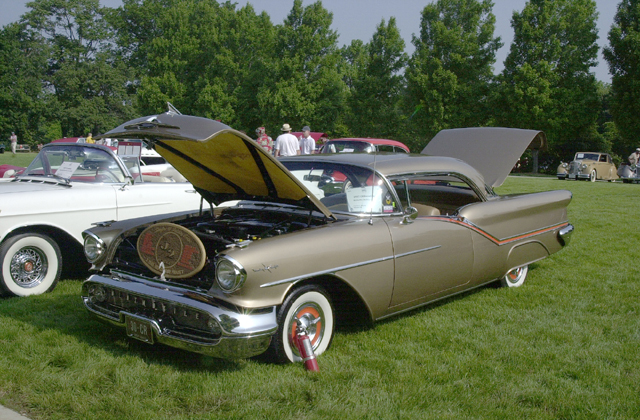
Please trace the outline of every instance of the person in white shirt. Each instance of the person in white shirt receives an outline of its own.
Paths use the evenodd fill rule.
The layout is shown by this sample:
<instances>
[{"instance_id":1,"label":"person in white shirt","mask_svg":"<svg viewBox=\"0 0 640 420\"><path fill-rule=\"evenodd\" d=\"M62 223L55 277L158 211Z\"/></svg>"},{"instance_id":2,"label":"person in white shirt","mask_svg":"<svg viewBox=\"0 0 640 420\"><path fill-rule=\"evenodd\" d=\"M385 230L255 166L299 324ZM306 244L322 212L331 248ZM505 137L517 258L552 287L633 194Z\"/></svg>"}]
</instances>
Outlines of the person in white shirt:
<instances>
[{"instance_id":1,"label":"person in white shirt","mask_svg":"<svg viewBox=\"0 0 640 420\"><path fill-rule=\"evenodd\" d=\"M280 130L284 132L276 138L275 153L275 157L284 156L291 156L300 155L300 148L298 140L295 136L291 134L291 128L289 124L284 124Z\"/></svg>"},{"instance_id":2,"label":"person in white shirt","mask_svg":"<svg viewBox=\"0 0 640 420\"><path fill-rule=\"evenodd\" d=\"M311 131L309 126L304 126L302 130L303 134L300 137L299 142L301 153L302 155L309 154L313 154L315 151L315 141L310 135L310 131Z\"/></svg>"}]
</instances>

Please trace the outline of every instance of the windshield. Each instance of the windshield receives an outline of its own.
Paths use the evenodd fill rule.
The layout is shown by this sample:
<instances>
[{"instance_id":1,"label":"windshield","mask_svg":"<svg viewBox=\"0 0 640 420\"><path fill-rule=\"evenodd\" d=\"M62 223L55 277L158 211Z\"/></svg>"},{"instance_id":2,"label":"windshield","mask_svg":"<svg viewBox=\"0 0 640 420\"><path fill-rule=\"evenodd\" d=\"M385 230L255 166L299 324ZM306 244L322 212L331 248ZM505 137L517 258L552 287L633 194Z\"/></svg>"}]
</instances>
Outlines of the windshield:
<instances>
[{"instance_id":1,"label":"windshield","mask_svg":"<svg viewBox=\"0 0 640 420\"><path fill-rule=\"evenodd\" d=\"M97 183L125 183L126 176L114 157L104 150L78 145L61 145L44 148L22 174L28 176L44 176L80 182Z\"/></svg>"},{"instance_id":2,"label":"windshield","mask_svg":"<svg viewBox=\"0 0 640 420\"><path fill-rule=\"evenodd\" d=\"M579 152L578 154L577 152L574 160L591 160L598 161L599 155L600 154L594 153L585 153Z\"/></svg>"},{"instance_id":3,"label":"windshield","mask_svg":"<svg viewBox=\"0 0 640 420\"><path fill-rule=\"evenodd\" d=\"M361 141L329 141L323 149L322 153L348 153L361 152L370 153L374 151L374 148L372 144L367 142Z\"/></svg>"},{"instance_id":4,"label":"windshield","mask_svg":"<svg viewBox=\"0 0 640 420\"><path fill-rule=\"evenodd\" d=\"M328 162L288 161L282 162L293 175L332 212L337 213L371 214L376 215L389 214L401 211L398 206L395 196L389 190L384 180L370 169L356 166L332 163Z\"/></svg>"}]
</instances>

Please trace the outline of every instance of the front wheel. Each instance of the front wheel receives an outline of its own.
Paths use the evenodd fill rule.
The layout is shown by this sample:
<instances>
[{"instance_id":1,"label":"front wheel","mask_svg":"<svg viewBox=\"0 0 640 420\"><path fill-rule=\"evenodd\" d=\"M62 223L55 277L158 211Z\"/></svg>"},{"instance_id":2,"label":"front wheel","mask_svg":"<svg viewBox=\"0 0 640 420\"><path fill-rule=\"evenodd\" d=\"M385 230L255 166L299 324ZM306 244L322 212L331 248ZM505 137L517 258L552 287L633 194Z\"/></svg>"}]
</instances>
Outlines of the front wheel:
<instances>
[{"instance_id":1,"label":"front wheel","mask_svg":"<svg viewBox=\"0 0 640 420\"><path fill-rule=\"evenodd\" d=\"M21 234L7 239L0 247L0 261L2 265L0 271L0 291L10 295L21 296L40 294L53 290L60 276L62 267L62 261L60 249L56 242L46 235L36 234Z\"/></svg>"},{"instance_id":2,"label":"front wheel","mask_svg":"<svg viewBox=\"0 0 640 420\"><path fill-rule=\"evenodd\" d=\"M589 181L591 182L595 182L597 178L597 174L595 169L591 171L589 175Z\"/></svg>"},{"instance_id":3,"label":"front wheel","mask_svg":"<svg viewBox=\"0 0 640 420\"><path fill-rule=\"evenodd\" d=\"M271 350L277 362L282 363L303 361L293 340L297 324L295 319L301 319L308 325L307 332L316 356L327 350L332 340L334 329L334 319L333 308L329 297L322 287L312 285L308 285L299 288L289 295L285 300L277 315L278 330L271 343Z\"/></svg>"},{"instance_id":4,"label":"front wheel","mask_svg":"<svg viewBox=\"0 0 640 420\"><path fill-rule=\"evenodd\" d=\"M517 287L521 286L525 282L528 271L528 266L524 266L512 270L503 277L500 282L503 287Z\"/></svg>"}]
</instances>

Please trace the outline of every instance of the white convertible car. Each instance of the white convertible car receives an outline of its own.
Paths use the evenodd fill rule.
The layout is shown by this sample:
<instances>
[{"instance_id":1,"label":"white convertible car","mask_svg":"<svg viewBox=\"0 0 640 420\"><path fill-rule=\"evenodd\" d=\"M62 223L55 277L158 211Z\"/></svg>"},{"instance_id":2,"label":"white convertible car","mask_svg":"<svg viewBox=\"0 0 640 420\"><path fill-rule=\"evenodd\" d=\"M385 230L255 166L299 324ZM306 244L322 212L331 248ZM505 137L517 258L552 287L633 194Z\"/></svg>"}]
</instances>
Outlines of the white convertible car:
<instances>
[{"instance_id":1,"label":"white convertible car","mask_svg":"<svg viewBox=\"0 0 640 420\"><path fill-rule=\"evenodd\" d=\"M144 182L143 177L135 176L137 166L126 162L109 148L100 145L77 143L52 143L45 146L22 174L10 181L0 183L0 293L7 295L23 296L43 293L53 289L61 275L64 263L65 273L78 274L88 267L82 251L82 232L96 222L127 219L158 214L197 211L201 206L201 197L189 182Z\"/></svg>"}]
</instances>

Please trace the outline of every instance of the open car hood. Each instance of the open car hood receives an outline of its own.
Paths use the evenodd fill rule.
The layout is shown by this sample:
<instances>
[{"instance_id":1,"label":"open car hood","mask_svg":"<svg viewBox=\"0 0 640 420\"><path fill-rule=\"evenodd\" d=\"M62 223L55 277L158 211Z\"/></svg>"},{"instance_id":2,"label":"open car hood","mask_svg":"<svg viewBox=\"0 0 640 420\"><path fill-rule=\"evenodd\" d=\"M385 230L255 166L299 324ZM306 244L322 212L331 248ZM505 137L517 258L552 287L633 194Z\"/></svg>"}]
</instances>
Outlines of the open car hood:
<instances>
[{"instance_id":1,"label":"open car hood","mask_svg":"<svg viewBox=\"0 0 640 420\"><path fill-rule=\"evenodd\" d=\"M541 131L509 128L489 127L480 128L466 128L442 130L428 143L421 153L430 155L451 157L460 159L471 165L483 175L486 184L492 187L500 187L526 149L546 149L547 141L545 133Z\"/></svg>"},{"instance_id":2,"label":"open car hood","mask_svg":"<svg viewBox=\"0 0 640 420\"><path fill-rule=\"evenodd\" d=\"M145 139L199 191L207 201L217 205L223 202L233 200L249 200L275 202L295 205L322 212L326 217L333 217L332 213L312 194L281 164L254 141L244 134L214 120L170 112L162 114L139 118L125 123L95 138Z\"/></svg>"}]
</instances>

